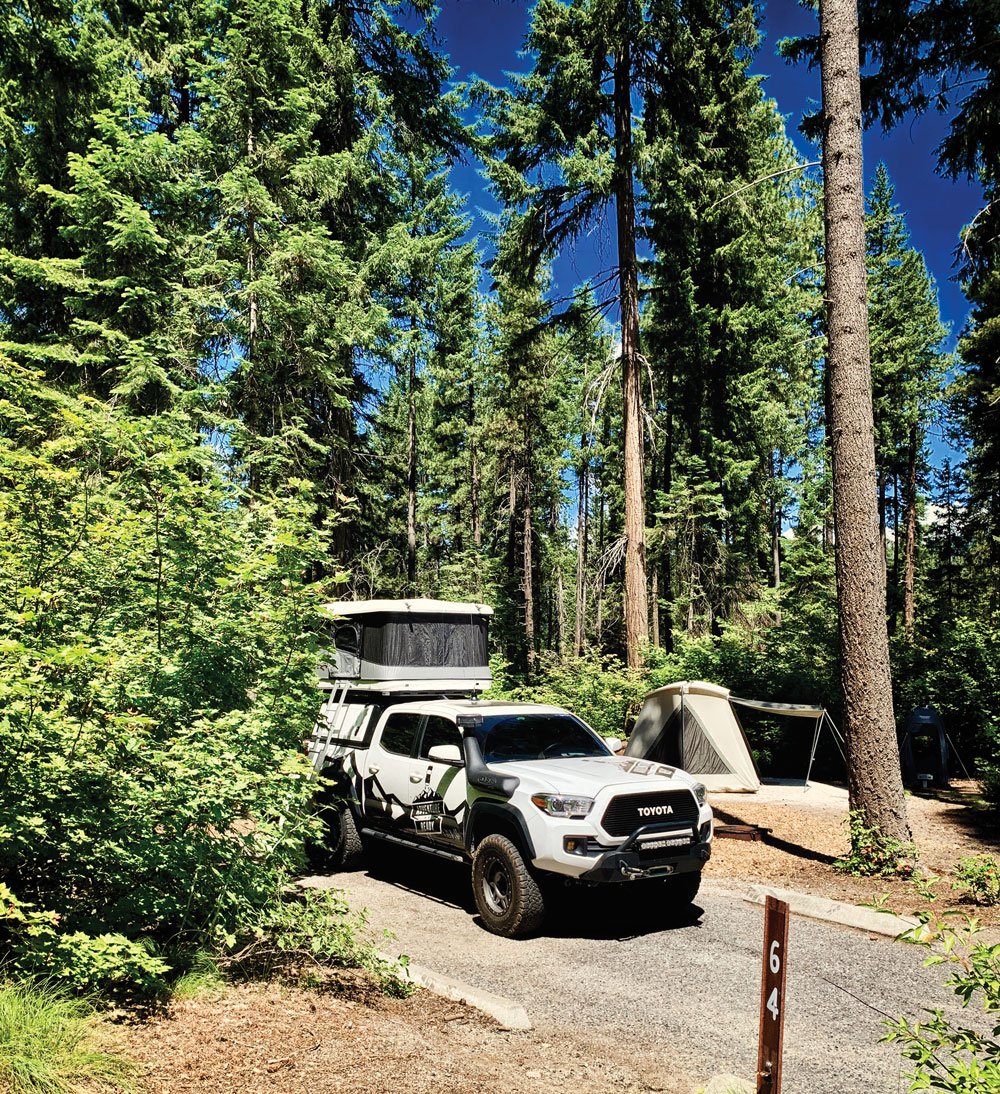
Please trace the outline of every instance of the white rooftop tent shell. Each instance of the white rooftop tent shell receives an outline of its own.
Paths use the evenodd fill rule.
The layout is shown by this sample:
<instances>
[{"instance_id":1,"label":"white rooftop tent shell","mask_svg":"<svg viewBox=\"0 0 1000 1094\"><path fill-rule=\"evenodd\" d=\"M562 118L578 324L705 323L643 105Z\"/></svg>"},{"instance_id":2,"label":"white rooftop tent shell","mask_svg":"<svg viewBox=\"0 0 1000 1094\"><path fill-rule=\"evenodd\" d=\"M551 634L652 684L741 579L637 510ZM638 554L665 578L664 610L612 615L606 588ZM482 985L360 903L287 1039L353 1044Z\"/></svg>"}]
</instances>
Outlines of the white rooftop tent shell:
<instances>
[{"instance_id":1,"label":"white rooftop tent shell","mask_svg":"<svg viewBox=\"0 0 1000 1094\"><path fill-rule=\"evenodd\" d=\"M777 715L811 719L815 724L808 779L821 725L828 716L822 707L755 701L732 696L728 689L701 680L670 683L647 695L626 747L626 755L646 758L680 767L696 777L711 791L756 791L760 786L760 778L734 707L741 706Z\"/></svg>"}]
</instances>

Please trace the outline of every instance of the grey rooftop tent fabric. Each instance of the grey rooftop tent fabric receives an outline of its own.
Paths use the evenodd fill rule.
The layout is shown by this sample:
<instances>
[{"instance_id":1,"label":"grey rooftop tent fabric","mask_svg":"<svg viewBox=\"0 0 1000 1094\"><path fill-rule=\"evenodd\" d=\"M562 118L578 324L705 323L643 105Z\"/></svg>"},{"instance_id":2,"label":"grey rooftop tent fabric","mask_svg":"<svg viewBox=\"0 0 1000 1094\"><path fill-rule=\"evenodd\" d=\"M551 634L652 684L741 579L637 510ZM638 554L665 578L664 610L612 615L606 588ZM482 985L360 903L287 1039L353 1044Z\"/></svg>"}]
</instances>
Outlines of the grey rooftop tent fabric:
<instances>
[{"instance_id":1,"label":"grey rooftop tent fabric","mask_svg":"<svg viewBox=\"0 0 1000 1094\"><path fill-rule=\"evenodd\" d=\"M328 649L320 669L320 678L397 682L402 680L451 681L472 680L489 683L488 626L492 611L487 605L423 599L379 600L332 603L325 607L335 621L331 625L332 649Z\"/></svg>"}]
</instances>

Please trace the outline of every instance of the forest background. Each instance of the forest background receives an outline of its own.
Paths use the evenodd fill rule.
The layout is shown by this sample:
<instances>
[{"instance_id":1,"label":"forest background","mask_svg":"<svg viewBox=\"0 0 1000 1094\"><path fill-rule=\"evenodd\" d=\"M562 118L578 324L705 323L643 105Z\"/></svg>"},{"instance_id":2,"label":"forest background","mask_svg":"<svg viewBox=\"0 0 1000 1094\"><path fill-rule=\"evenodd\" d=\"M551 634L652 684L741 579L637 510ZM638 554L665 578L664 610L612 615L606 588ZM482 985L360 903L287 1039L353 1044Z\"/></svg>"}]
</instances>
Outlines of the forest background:
<instances>
[{"instance_id":1,"label":"forest background","mask_svg":"<svg viewBox=\"0 0 1000 1094\"><path fill-rule=\"evenodd\" d=\"M2 6L0 110L0 868L9 960L22 973L46 969L87 990L154 990L205 944L234 953L274 927L275 900L300 861L312 790L299 744L315 717L314 667L323 632L320 604L333 599L421 595L492 603L498 692L563 702L604 732L621 732L647 689L676 678L705 678L757 697L841 707L826 414L821 190L752 69L759 12L743 3L540 0L533 10L522 73L503 86L454 83L431 3L353 5L345 0L201 0L17 2ZM949 352L933 280L910 238L886 169L870 172L868 247L879 505L898 713L933 702L963 756L997 787L1000 554L993 125L986 106L996 71L995 45L964 60L978 27L959 21L940 30L952 53L915 43L921 63L872 89L885 124L935 104L947 110L941 169L979 180L987 202L960 242L962 286L974 310L955 353ZM623 257L573 287L551 270L605 222L634 237L641 446L625 457L619 280ZM626 473L642 485L646 646L626 641ZM804 774L807 743L766 724L748 726L764 772ZM481 239L451 176L459 164L480 164L500 210ZM629 142L610 79L627 57ZM932 458L931 432L946 432L959 458ZM621 207L626 172L635 209ZM984 2L967 18L993 18Z\"/></svg>"}]
</instances>

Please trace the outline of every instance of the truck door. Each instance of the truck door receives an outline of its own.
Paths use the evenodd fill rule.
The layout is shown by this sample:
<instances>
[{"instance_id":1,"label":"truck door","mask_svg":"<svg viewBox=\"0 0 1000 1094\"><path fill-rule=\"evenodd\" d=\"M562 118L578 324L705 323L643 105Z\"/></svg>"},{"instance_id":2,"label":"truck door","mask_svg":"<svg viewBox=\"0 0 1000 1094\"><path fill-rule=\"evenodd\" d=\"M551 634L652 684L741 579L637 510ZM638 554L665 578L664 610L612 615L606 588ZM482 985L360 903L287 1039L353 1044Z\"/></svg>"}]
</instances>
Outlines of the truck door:
<instances>
[{"instance_id":1,"label":"truck door","mask_svg":"<svg viewBox=\"0 0 1000 1094\"><path fill-rule=\"evenodd\" d=\"M378 827L403 831L411 828L409 806L416 785L411 781L417 761L414 754L423 717L420 713L400 711L388 714L381 731L376 733L365 759L362 772L363 808L366 822Z\"/></svg>"},{"instance_id":2,"label":"truck door","mask_svg":"<svg viewBox=\"0 0 1000 1094\"><path fill-rule=\"evenodd\" d=\"M463 828L467 803L467 787L461 748L462 740L461 732L455 723L443 716L432 714L426 717L411 776L412 796L410 800L410 812L414 829L421 837L452 846L463 846ZM445 758L440 754L446 750L454 754L454 758ZM431 749L437 750L437 755L431 756Z\"/></svg>"}]
</instances>

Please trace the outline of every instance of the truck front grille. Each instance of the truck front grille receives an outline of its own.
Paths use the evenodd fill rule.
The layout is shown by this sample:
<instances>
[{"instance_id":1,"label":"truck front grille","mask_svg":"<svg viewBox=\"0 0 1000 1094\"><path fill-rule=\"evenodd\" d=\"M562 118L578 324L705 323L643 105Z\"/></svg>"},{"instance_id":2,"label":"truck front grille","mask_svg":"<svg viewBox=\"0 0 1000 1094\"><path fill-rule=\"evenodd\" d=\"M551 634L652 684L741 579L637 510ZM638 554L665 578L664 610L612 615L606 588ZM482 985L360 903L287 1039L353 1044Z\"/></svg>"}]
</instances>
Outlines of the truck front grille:
<instances>
[{"instance_id":1,"label":"truck front grille","mask_svg":"<svg viewBox=\"0 0 1000 1094\"><path fill-rule=\"evenodd\" d=\"M641 827L652 824L677 825L697 825L699 809L693 794L689 790L679 789L654 793L624 795L616 797L608 804L601 820L601 825L608 834L615 837L626 837Z\"/></svg>"}]
</instances>

